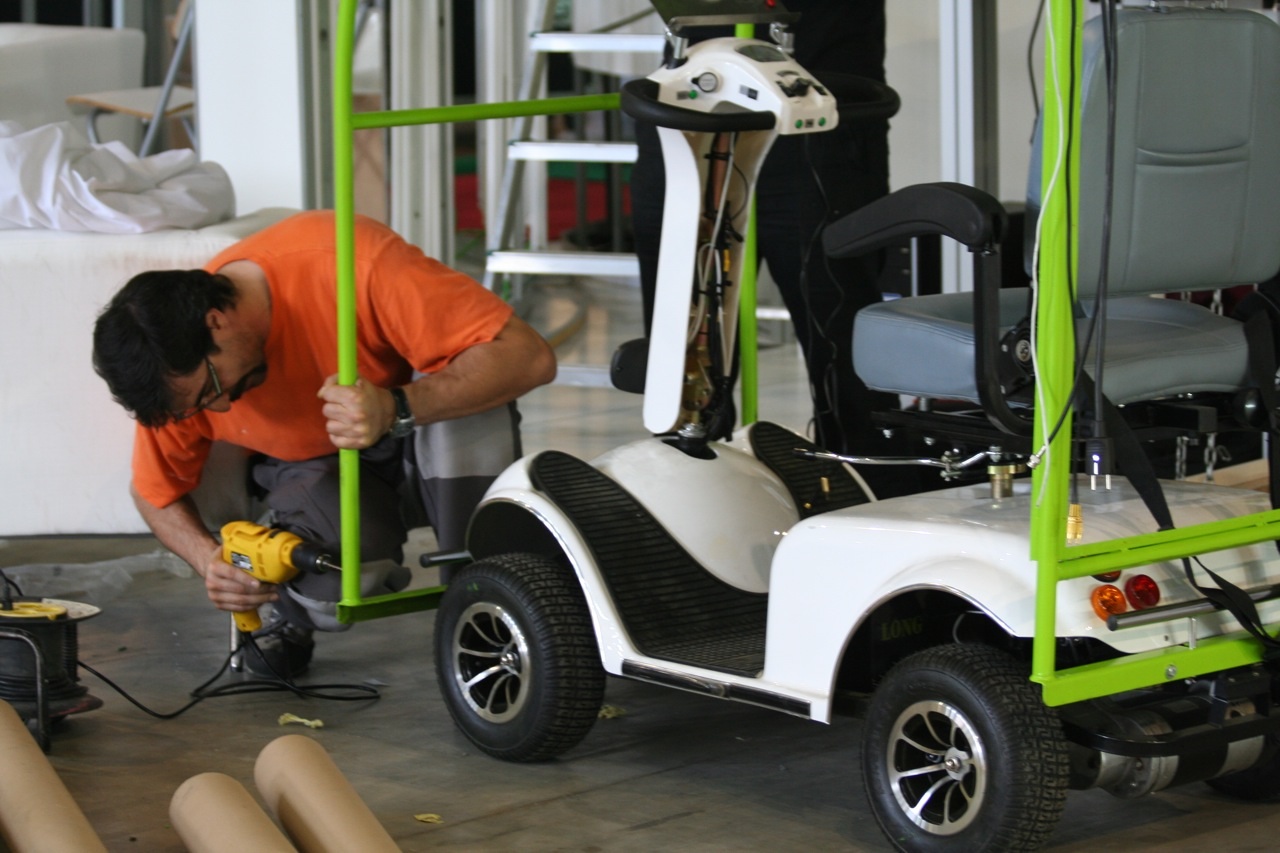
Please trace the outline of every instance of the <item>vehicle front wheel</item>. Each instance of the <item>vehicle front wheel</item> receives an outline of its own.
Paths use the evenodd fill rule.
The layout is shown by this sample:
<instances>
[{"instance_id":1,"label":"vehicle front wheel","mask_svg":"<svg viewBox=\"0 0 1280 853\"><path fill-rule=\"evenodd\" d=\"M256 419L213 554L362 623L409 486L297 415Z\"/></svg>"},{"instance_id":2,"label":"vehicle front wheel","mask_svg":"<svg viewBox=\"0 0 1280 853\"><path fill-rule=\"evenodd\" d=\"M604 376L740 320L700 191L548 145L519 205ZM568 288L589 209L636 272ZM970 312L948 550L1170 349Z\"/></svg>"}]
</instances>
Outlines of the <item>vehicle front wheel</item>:
<instances>
[{"instance_id":1,"label":"vehicle front wheel","mask_svg":"<svg viewBox=\"0 0 1280 853\"><path fill-rule=\"evenodd\" d=\"M977 644L957 644L926 649L902 660L887 674L871 699L865 730L862 763L864 786L877 823L896 849L907 851L1008 851L1037 849L1050 836L1065 806L1069 769L1067 746L1057 716L1042 703L1038 688L1028 680L1026 669L1002 651Z\"/></svg>"},{"instance_id":2,"label":"vehicle front wheel","mask_svg":"<svg viewBox=\"0 0 1280 853\"><path fill-rule=\"evenodd\" d=\"M580 742L596 721L603 699L605 678L585 598L572 571L541 555L504 554L473 563L455 573L441 600L435 622L435 653L438 682L445 704L459 729L481 750L503 760L528 762L552 759Z\"/></svg>"}]
</instances>

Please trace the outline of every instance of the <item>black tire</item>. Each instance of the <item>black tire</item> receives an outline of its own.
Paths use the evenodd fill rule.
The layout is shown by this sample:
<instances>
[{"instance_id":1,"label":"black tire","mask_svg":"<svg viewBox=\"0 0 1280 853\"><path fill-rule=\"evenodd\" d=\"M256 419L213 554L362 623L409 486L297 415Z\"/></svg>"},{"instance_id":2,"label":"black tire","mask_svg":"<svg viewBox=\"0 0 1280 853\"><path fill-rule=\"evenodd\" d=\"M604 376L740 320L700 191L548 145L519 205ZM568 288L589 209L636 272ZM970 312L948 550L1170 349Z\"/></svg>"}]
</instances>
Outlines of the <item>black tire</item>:
<instances>
[{"instance_id":1,"label":"black tire","mask_svg":"<svg viewBox=\"0 0 1280 853\"><path fill-rule=\"evenodd\" d=\"M435 623L435 652L438 683L446 705L460 731L483 752L506 761L530 762L552 759L581 742L597 719L603 699L605 679L588 609L578 582L570 570L543 556L528 554L505 554L477 562L457 571L441 600Z\"/></svg>"},{"instance_id":2,"label":"black tire","mask_svg":"<svg viewBox=\"0 0 1280 853\"><path fill-rule=\"evenodd\" d=\"M887 674L871 699L865 730L862 760L864 788L878 825L896 849L916 853L928 851L1016 851L1037 849L1049 837L1061 816L1065 803L1069 772L1067 745L1056 714L1042 703L1039 688L1028 680L1026 669L1000 650L976 644L956 644L928 649L905 658Z\"/></svg>"},{"instance_id":3,"label":"black tire","mask_svg":"<svg viewBox=\"0 0 1280 853\"><path fill-rule=\"evenodd\" d=\"M1206 780L1206 784L1223 794L1242 801L1267 803L1280 801L1280 749L1277 749L1268 760L1254 767L1212 779ZM1269 747L1276 749L1275 739L1273 735Z\"/></svg>"}]
</instances>

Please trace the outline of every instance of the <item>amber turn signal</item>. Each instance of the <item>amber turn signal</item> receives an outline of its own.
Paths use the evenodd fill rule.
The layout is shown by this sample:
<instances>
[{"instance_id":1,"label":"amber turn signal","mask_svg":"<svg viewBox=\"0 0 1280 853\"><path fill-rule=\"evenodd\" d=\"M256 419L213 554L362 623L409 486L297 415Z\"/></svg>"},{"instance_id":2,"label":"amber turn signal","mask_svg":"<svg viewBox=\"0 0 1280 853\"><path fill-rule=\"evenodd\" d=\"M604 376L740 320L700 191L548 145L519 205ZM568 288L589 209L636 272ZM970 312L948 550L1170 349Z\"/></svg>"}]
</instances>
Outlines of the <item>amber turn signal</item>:
<instances>
[{"instance_id":1,"label":"amber turn signal","mask_svg":"<svg viewBox=\"0 0 1280 853\"><path fill-rule=\"evenodd\" d=\"M1093 609L1099 618L1105 622L1110 615L1117 615L1125 612L1129 609L1124 594L1118 587L1109 584L1096 587L1092 592L1090 598Z\"/></svg>"}]
</instances>

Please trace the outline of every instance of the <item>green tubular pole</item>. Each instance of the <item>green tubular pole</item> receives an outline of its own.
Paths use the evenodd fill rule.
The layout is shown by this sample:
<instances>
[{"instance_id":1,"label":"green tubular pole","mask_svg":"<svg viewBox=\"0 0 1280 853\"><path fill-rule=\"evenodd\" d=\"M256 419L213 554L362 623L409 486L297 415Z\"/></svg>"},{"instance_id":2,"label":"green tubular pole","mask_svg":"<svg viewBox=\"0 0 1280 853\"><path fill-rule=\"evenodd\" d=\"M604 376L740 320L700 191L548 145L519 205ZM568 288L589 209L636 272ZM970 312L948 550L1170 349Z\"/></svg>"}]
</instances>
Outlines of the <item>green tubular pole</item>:
<instances>
[{"instance_id":1,"label":"green tubular pole","mask_svg":"<svg viewBox=\"0 0 1280 853\"><path fill-rule=\"evenodd\" d=\"M358 380L356 339L357 325L355 298L353 134L356 130L617 109L621 100L618 94L580 96L539 100L358 113L352 112L352 65L358 0L340 0L336 25L333 67L333 120L338 376L339 384L352 385ZM360 593L360 550L359 451L339 450L342 598L338 606L338 620L347 623L435 607L440 589L416 590L364 600Z\"/></svg>"},{"instance_id":2,"label":"green tubular pole","mask_svg":"<svg viewBox=\"0 0 1280 853\"><path fill-rule=\"evenodd\" d=\"M1040 218L1037 330L1039 398L1035 407L1034 445L1041 448L1060 413L1068 408L1072 378L1073 347L1070 284L1076 251L1074 227L1068 232L1068 223L1077 221L1078 139L1067 136L1068 129L1077 125L1068 117L1079 114L1078 93L1079 39L1073 31L1073 19L1083 20L1083 13L1073 14L1073 4L1078 7L1083 0L1050 0L1046 31L1042 195L1044 202ZM1044 684L1053 678L1056 646L1056 591L1059 558L1064 546L1070 452L1071 417L1068 411L1045 459L1033 473L1031 523L1031 557L1037 561L1037 586L1032 668L1032 679ZM1071 207L1067 202L1067 181L1071 181Z\"/></svg>"},{"instance_id":3,"label":"green tubular pole","mask_svg":"<svg viewBox=\"0 0 1280 853\"><path fill-rule=\"evenodd\" d=\"M354 49L357 0L340 0L333 66L333 108L334 190L335 196L338 380L341 385L352 385L357 381L355 294L353 125L352 118L352 60ZM342 603L360 600L360 556L359 451L350 449L339 449Z\"/></svg>"},{"instance_id":4,"label":"green tubular pole","mask_svg":"<svg viewBox=\"0 0 1280 853\"><path fill-rule=\"evenodd\" d=\"M1195 647L1163 648L1076 667L1059 674L1043 683L1043 699L1047 705L1056 706L1105 696L1250 665L1259 662L1259 644L1250 636L1213 637L1200 640Z\"/></svg>"},{"instance_id":5,"label":"green tubular pole","mask_svg":"<svg viewBox=\"0 0 1280 853\"><path fill-rule=\"evenodd\" d=\"M444 106L440 107L359 113L351 117L352 130L375 129L403 126L461 122L617 109L620 104L620 95L615 93L554 98L538 100Z\"/></svg>"},{"instance_id":6,"label":"green tubular pole","mask_svg":"<svg viewBox=\"0 0 1280 853\"><path fill-rule=\"evenodd\" d=\"M743 425L753 423L758 419L758 325L756 312L758 299L757 292L757 207L753 196L747 224L743 249L739 287L739 359L741 379L740 395L741 399L741 421ZM754 38L754 25L740 24L735 26L735 36L742 38Z\"/></svg>"},{"instance_id":7,"label":"green tubular pole","mask_svg":"<svg viewBox=\"0 0 1280 853\"><path fill-rule=\"evenodd\" d=\"M1059 557L1059 577L1063 579L1080 577L1136 567L1258 543L1280 540L1280 509L1263 512L1199 524L1193 526L1064 548Z\"/></svg>"}]
</instances>

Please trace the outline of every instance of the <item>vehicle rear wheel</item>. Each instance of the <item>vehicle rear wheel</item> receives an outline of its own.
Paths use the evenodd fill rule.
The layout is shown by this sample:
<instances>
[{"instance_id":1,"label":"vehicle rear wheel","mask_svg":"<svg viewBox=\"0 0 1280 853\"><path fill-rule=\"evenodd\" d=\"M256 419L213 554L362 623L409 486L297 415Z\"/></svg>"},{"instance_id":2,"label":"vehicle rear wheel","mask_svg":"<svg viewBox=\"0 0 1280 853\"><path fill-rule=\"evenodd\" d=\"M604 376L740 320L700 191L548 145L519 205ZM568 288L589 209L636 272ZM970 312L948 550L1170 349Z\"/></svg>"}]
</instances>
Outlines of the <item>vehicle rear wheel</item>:
<instances>
[{"instance_id":1,"label":"vehicle rear wheel","mask_svg":"<svg viewBox=\"0 0 1280 853\"><path fill-rule=\"evenodd\" d=\"M1274 741L1268 745L1277 750L1270 759L1254 767L1205 781L1208 785L1223 794L1240 800L1254 802L1273 802L1280 801L1280 750Z\"/></svg>"},{"instance_id":2,"label":"vehicle rear wheel","mask_svg":"<svg viewBox=\"0 0 1280 853\"><path fill-rule=\"evenodd\" d=\"M975 644L956 644L924 650L902 660L887 674L872 697L865 729L862 765L864 785L873 814L888 839L900 851L1008 851L1037 849L1051 834L1064 809L1069 771L1066 741L1055 713L1042 703L1039 690L1013 658L997 649Z\"/></svg>"},{"instance_id":3,"label":"vehicle rear wheel","mask_svg":"<svg viewBox=\"0 0 1280 853\"><path fill-rule=\"evenodd\" d=\"M580 742L594 724L603 700L605 677L585 599L573 573L549 558L531 554L504 554L468 565L454 575L436 613L435 650L438 683L446 705L458 728L482 751L504 760L527 762L552 759Z\"/></svg>"}]
</instances>

